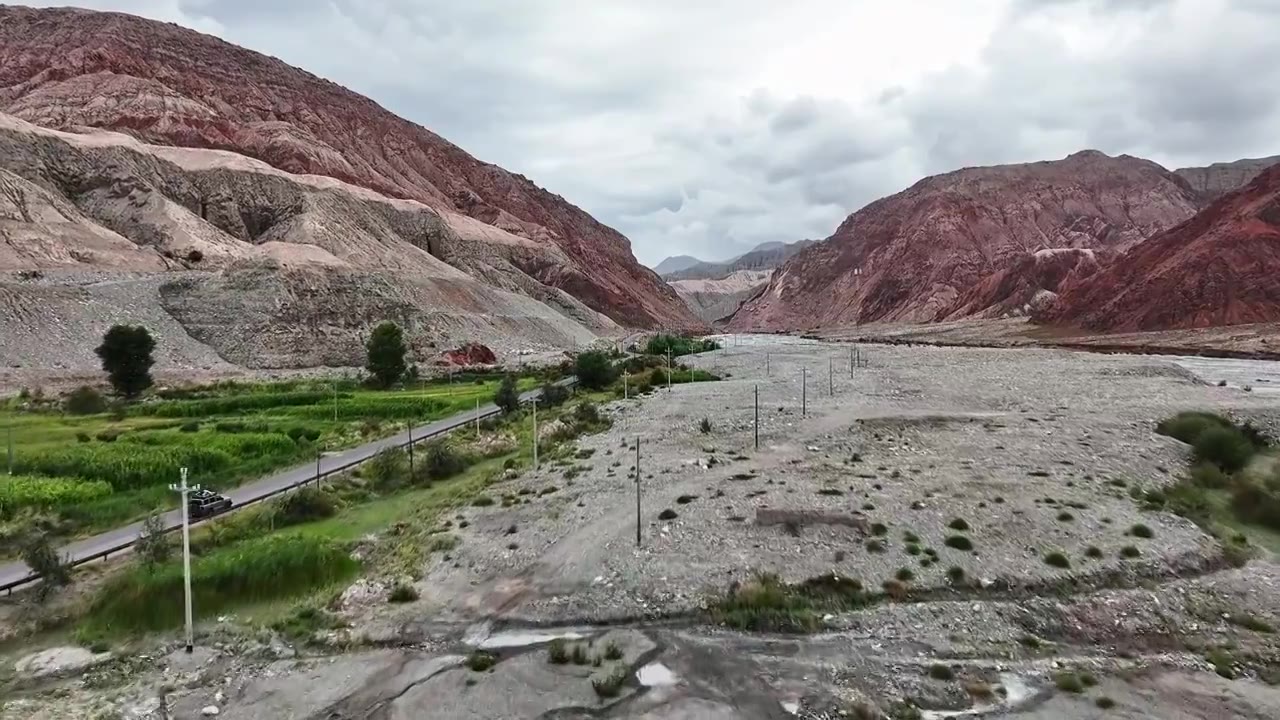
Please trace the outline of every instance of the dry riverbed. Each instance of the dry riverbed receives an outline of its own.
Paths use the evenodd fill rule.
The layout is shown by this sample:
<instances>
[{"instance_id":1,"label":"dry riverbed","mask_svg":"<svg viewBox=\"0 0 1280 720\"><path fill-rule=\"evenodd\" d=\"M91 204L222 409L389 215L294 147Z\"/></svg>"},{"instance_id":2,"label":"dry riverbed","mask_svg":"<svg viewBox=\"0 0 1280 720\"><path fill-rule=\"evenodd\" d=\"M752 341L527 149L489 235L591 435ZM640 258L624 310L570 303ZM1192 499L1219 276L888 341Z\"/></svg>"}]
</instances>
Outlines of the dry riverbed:
<instances>
[{"instance_id":1,"label":"dry riverbed","mask_svg":"<svg viewBox=\"0 0 1280 720\"><path fill-rule=\"evenodd\" d=\"M722 382L685 385L603 408L615 419L612 430L579 440L577 456L490 486L492 505L462 508L447 521L459 544L424 567L417 602L391 605L377 577L348 593L342 610L350 625L301 655L268 634L235 631L233 618L205 630L217 646L187 657L168 644L113 658L76 658L93 667L20 682L0 718L197 717L211 708L230 718L576 718L599 717L706 718L843 717L874 706L911 718L908 700L929 717L968 715L1038 718L1270 718L1280 714L1280 655L1271 628L1280 624L1280 572L1267 552L1238 569L1215 539L1181 516L1144 510L1130 493L1170 486L1186 466L1186 446L1153 432L1156 422L1181 410L1206 409L1252 420L1276 435L1280 417L1274 398L1205 382L1165 359L1046 350L863 346L869 365L849 370L848 346L753 338L748 343L690 359L690 365L729 374ZM737 633L711 624L705 609L735 584L749 583L763 571L793 583L828 574L855 579L878 596L864 608L829 613L815 635ZM581 651L582 664L549 662L554 637ZM641 541L637 547L635 465L639 440ZM493 667L473 671L478 649L492 654ZM754 442L755 390L759 387L759 450Z\"/></svg>"}]
</instances>

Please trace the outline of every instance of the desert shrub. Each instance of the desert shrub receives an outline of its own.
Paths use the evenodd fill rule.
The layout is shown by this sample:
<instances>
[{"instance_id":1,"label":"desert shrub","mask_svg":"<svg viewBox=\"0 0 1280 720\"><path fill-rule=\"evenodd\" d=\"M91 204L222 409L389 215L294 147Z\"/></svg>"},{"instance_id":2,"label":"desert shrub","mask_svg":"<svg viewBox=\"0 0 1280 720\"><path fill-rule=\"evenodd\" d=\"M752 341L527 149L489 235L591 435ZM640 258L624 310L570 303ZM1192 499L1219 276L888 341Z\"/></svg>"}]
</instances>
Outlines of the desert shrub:
<instances>
[{"instance_id":1,"label":"desert shrub","mask_svg":"<svg viewBox=\"0 0 1280 720\"><path fill-rule=\"evenodd\" d=\"M70 414L77 415L87 415L103 413L107 408L107 403L104 397L95 389L86 385L77 388L67 395L63 408Z\"/></svg>"},{"instance_id":2,"label":"desert shrub","mask_svg":"<svg viewBox=\"0 0 1280 720\"><path fill-rule=\"evenodd\" d=\"M1049 565L1056 568L1066 569L1070 567L1070 562L1066 555L1061 552L1054 551L1049 553L1044 556L1044 562Z\"/></svg>"},{"instance_id":3,"label":"desert shrub","mask_svg":"<svg viewBox=\"0 0 1280 720\"><path fill-rule=\"evenodd\" d=\"M299 524L332 517L337 513L338 507L332 494L312 486L304 486L285 494L271 503L274 525L281 527Z\"/></svg>"},{"instance_id":4,"label":"desert shrub","mask_svg":"<svg viewBox=\"0 0 1280 720\"><path fill-rule=\"evenodd\" d=\"M724 596L707 602L708 612L714 622L740 630L796 632L814 631L822 626L822 616L828 612L857 609L866 605L867 597L860 582L853 579L829 574L818 576L797 584L787 584L773 574L763 573L746 582L734 584Z\"/></svg>"},{"instance_id":5,"label":"desert shrub","mask_svg":"<svg viewBox=\"0 0 1280 720\"><path fill-rule=\"evenodd\" d=\"M1230 421L1217 415L1200 412L1183 412L1161 422L1157 425L1156 432L1179 440L1189 445L1194 445L1200 437L1207 430L1229 428L1233 425Z\"/></svg>"},{"instance_id":6,"label":"desert shrub","mask_svg":"<svg viewBox=\"0 0 1280 720\"><path fill-rule=\"evenodd\" d=\"M465 470L468 464L467 458L444 438L430 440L422 446L422 471L429 480L443 480L458 474Z\"/></svg>"},{"instance_id":7,"label":"desert shrub","mask_svg":"<svg viewBox=\"0 0 1280 720\"><path fill-rule=\"evenodd\" d=\"M1232 488L1231 509L1237 517L1245 522L1262 525L1269 528L1280 530L1280 472L1274 477L1266 481L1254 479L1239 479Z\"/></svg>"},{"instance_id":8,"label":"desert shrub","mask_svg":"<svg viewBox=\"0 0 1280 720\"><path fill-rule=\"evenodd\" d=\"M972 551L974 546L972 542L968 537L961 535L950 535L944 540L944 544L948 547L963 551Z\"/></svg>"},{"instance_id":9,"label":"desert shrub","mask_svg":"<svg viewBox=\"0 0 1280 720\"><path fill-rule=\"evenodd\" d=\"M1088 557L1092 559L1099 559L1103 557L1103 553L1102 550L1095 546L1091 546L1086 549L1085 554Z\"/></svg>"},{"instance_id":10,"label":"desert shrub","mask_svg":"<svg viewBox=\"0 0 1280 720\"><path fill-rule=\"evenodd\" d=\"M944 664L936 663L930 666L928 672L929 677L936 680L947 681L954 680L955 674L952 668Z\"/></svg>"},{"instance_id":11,"label":"desert shrub","mask_svg":"<svg viewBox=\"0 0 1280 720\"><path fill-rule=\"evenodd\" d=\"M956 566L952 566L947 571L948 580L954 585L962 584L965 579L966 574L963 568Z\"/></svg>"},{"instance_id":12,"label":"desert shrub","mask_svg":"<svg viewBox=\"0 0 1280 720\"><path fill-rule=\"evenodd\" d=\"M594 692L601 698L612 698L619 695L629 675L629 671L624 667L617 667L604 676L592 678L591 682Z\"/></svg>"},{"instance_id":13,"label":"desert shrub","mask_svg":"<svg viewBox=\"0 0 1280 720\"><path fill-rule=\"evenodd\" d=\"M491 497L484 494L473 499L471 504L476 507L486 507L494 505L496 501Z\"/></svg>"},{"instance_id":14,"label":"desert shrub","mask_svg":"<svg viewBox=\"0 0 1280 720\"><path fill-rule=\"evenodd\" d=\"M488 670L497 664L497 657L495 654L481 650L476 650L469 655L466 662L466 666L473 671L478 672L483 672Z\"/></svg>"},{"instance_id":15,"label":"desert shrub","mask_svg":"<svg viewBox=\"0 0 1280 720\"><path fill-rule=\"evenodd\" d=\"M1061 522L1070 522L1074 521L1074 517L1071 513L1066 511L1063 511L1058 514L1056 519Z\"/></svg>"},{"instance_id":16,"label":"desert shrub","mask_svg":"<svg viewBox=\"0 0 1280 720\"><path fill-rule=\"evenodd\" d=\"M904 567L895 572L895 577L898 581L906 583L914 580L914 573L908 568Z\"/></svg>"},{"instance_id":17,"label":"desert shrub","mask_svg":"<svg viewBox=\"0 0 1280 720\"><path fill-rule=\"evenodd\" d=\"M870 531L873 536L883 536L887 535L888 529L886 524L877 522L870 525Z\"/></svg>"},{"instance_id":18,"label":"desert shrub","mask_svg":"<svg viewBox=\"0 0 1280 720\"><path fill-rule=\"evenodd\" d=\"M970 528L969 524L963 518L956 518L948 523L948 527L954 530L961 531L961 532L968 531Z\"/></svg>"},{"instance_id":19,"label":"desert shrub","mask_svg":"<svg viewBox=\"0 0 1280 720\"><path fill-rule=\"evenodd\" d=\"M699 423L699 431L703 434L709 434L712 430L712 424L709 419L704 417Z\"/></svg>"},{"instance_id":20,"label":"desert shrub","mask_svg":"<svg viewBox=\"0 0 1280 720\"><path fill-rule=\"evenodd\" d=\"M404 603L416 601L419 597L419 593L412 585L404 584L397 584L390 593L388 598L388 602L393 603Z\"/></svg>"},{"instance_id":21,"label":"desert shrub","mask_svg":"<svg viewBox=\"0 0 1280 720\"><path fill-rule=\"evenodd\" d=\"M1095 699L1095 706L1104 710L1110 709L1115 707L1116 703L1114 700L1106 696L1101 696Z\"/></svg>"},{"instance_id":22,"label":"desert shrub","mask_svg":"<svg viewBox=\"0 0 1280 720\"><path fill-rule=\"evenodd\" d=\"M1154 534L1150 527L1143 524L1135 524L1130 528L1129 533L1132 536L1144 539L1151 539L1154 535Z\"/></svg>"},{"instance_id":23,"label":"desert shrub","mask_svg":"<svg viewBox=\"0 0 1280 720\"><path fill-rule=\"evenodd\" d=\"M1141 555L1141 551L1135 546L1130 545L1123 547L1120 551L1120 555L1122 558L1131 559L1139 557Z\"/></svg>"},{"instance_id":24,"label":"desert shrub","mask_svg":"<svg viewBox=\"0 0 1280 720\"><path fill-rule=\"evenodd\" d=\"M567 664L570 660L570 655L566 641L561 638L556 638L549 643L547 648L548 660L551 664L556 664L560 665Z\"/></svg>"},{"instance_id":25,"label":"desert shrub","mask_svg":"<svg viewBox=\"0 0 1280 720\"><path fill-rule=\"evenodd\" d=\"M1190 480L1199 487L1210 489L1219 489L1226 488L1230 483L1230 478L1217 465L1207 462L1196 463L1190 472Z\"/></svg>"},{"instance_id":26,"label":"desert shrub","mask_svg":"<svg viewBox=\"0 0 1280 720\"><path fill-rule=\"evenodd\" d=\"M1237 472L1245 467L1256 451L1252 443L1235 427L1220 427L1205 429L1196 440L1193 446L1196 459L1202 462L1208 462L1229 473Z\"/></svg>"},{"instance_id":27,"label":"desert shrub","mask_svg":"<svg viewBox=\"0 0 1280 720\"><path fill-rule=\"evenodd\" d=\"M503 377L495 394L493 402L503 412L509 414L518 411L520 407L520 395L517 386L515 376L508 374Z\"/></svg>"},{"instance_id":28,"label":"desert shrub","mask_svg":"<svg viewBox=\"0 0 1280 720\"><path fill-rule=\"evenodd\" d=\"M1085 689L1085 685L1078 674L1071 672L1061 672L1054 675L1053 679L1056 687L1062 691L1076 694L1083 693Z\"/></svg>"}]
</instances>

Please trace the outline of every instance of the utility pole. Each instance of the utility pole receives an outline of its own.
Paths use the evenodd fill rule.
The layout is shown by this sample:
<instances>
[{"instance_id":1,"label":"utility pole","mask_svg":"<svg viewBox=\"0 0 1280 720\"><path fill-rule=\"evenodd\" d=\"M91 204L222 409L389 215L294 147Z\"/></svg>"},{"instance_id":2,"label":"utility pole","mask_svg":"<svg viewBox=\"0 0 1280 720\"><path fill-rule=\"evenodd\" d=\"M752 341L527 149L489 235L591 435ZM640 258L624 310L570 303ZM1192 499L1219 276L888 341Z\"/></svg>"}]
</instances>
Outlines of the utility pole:
<instances>
[{"instance_id":1,"label":"utility pole","mask_svg":"<svg viewBox=\"0 0 1280 720\"><path fill-rule=\"evenodd\" d=\"M759 396L758 383L755 387L755 414L754 431L755 449L759 450Z\"/></svg>"},{"instance_id":2,"label":"utility pole","mask_svg":"<svg viewBox=\"0 0 1280 720\"><path fill-rule=\"evenodd\" d=\"M477 438L478 439L481 433L480 410L480 401L477 396L475 407L475 423Z\"/></svg>"},{"instance_id":3,"label":"utility pole","mask_svg":"<svg viewBox=\"0 0 1280 720\"><path fill-rule=\"evenodd\" d=\"M180 469L181 485L170 484L170 490L180 492L181 498L183 542L184 579L186 644L185 651L189 654L193 652L193 617L191 584L189 515L188 492L192 490L201 490L200 485L188 486L188 470L185 466Z\"/></svg>"},{"instance_id":4,"label":"utility pole","mask_svg":"<svg viewBox=\"0 0 1280 720\"><path fill-rule=\"evenodd\" d=\"M315 480L317 488L319 487L321 478L321 461L322 455L321 448L317 443L316 452L316 471Z\"/></svg>"},{"instance_id":5,"label":"utility pole","mask_svg":"<svg viewBox=\"0 0 1280 720\"><path fill-rule=\"evenodd\" d=\"M628 382L628 377L625 367L622 372L624 384L624 400L629 399Z\"/></svg>"},{"instance_id":6,"label":"utility pole","mask_svg":"<svg viewBox=\"0 0 1280 720\"><path fill-rule=\"evenodd\" d=\"M766 355L766 373L767 377L771 377L771 353L767 352Z\"/></svg>"},{"instance_id":7,"label":"utility pole","mask_svg":"<svg viewBox=\"0 0 1280 720\"><path fill-rule=\"evenodd\" d=\"M667 353L667 365L668 387L668 391L670 392L672 387L671 372L672 361L671 356L671 349L669 345Z\"/></svg>"},{"instance_id":8,"label":"utility pole","mask_svg":"<svg viewBox=\"0 0 1280 720\"><path fill-rule=\"evenodd\" d=\"M640 436L636 437L636 459L635 476L636 498L636 543L638 549L641 545L641 478L640 455Z\"/></svg>"},{"instance_id":9,"label":"utility pole","mask_svg":"<svg viewBox=\"0 0 1280 720\"><path fill-rule=\"evenodd\" d=\"M7 429L7 461L8 473L11 477L14 473L14 451L13 428L11 424Z\"/></svg>"},{"instance_id":10,"label":"utility pole","mask_svg":"<svg viewBox=\"0 0 1280 720\"><path fill-rule=\"evenodd\" d=\"M852 380L854 376L854 349L852 346L849 350L849 369L850 379Z\"/></svg>"},{"instance_id":11,"label":"utility pole","mask_svg":"<svg viewBox=\"0 0 1280 720\"><path fill-rule=\"evenodd\" d=\"M537 413L536 415L538 398L532 398L532 414L533 436L533 468L536 473L538 469L538 442Z\"/></svg>"},{"instance_id":12,"label":"utility pole","mask_svg":"<svg viewBox=\"0 0 1280 720\"><path fill-rule=\"evenodd\" d=\"M829 357L829 396L834 397L833 372L833 359Z\"/></svg>"},{"instance_id":13,"label":"utility pole","mask_svg":"<svg viewBox=\"0 0 1280 720\"><path fill-rule=\"evenodd\" d=\"M807 416L807 368L802 369L802 417Z\"/></svg>"},{"instance_id":14,"label":"utility pole","mask_svg":"<svg viewBox=\"0 0 1280 720\"><path fill-rule=\"evenodd\" d=\"M413 427L411 419L408 424L407 433L408 431L408 456L410 468L410 478L412 478L414 474L414 443L412 433Z\"/></svg>"},{"instance_id":15,"label":"utility pole","mask_svg":"<svg viewBox=\"0 0 1280 720\"><path fill-rule=\"evenodd\" d=\"M334 422L336 423L338 420L338 394L337 385L336 381L332 385L333 389L334 411Z\"/></svg>"}]
</instances>

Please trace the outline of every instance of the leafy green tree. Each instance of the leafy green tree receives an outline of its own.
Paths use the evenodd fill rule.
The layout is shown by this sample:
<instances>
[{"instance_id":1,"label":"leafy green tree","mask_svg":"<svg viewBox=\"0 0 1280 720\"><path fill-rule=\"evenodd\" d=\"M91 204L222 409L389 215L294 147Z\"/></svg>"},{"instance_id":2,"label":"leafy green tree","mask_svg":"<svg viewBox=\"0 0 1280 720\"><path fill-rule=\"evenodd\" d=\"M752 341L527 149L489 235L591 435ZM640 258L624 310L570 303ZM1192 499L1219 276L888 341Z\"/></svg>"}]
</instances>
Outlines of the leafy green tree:
<instances>
[{"instance_id":1,"label":"leafy green tree","mask_svg":"<svg viewBox=\"0 0 1280 720\"><path fill-rule=\"evenodd\" d=\"M86 385L78 387L67 396L64 405L67 412L74 415L86 415L102 413L106 411L107 407L106 401L96 389Z\"/></svg>"},{"instance_id":2,"label":"leafy green tree","mask_svg":"<svg viewBox=\"0 0 1280 720\"><path fill-rule=\"evenodd\" d=\"M502 380L493 402L505 413L511 413L517 411L520 405L519 393L517 389L515 376L508 374Z\"/></svg>"},{"instance_id":3,"label":"leafy green tree","mask_svg":"<svg viewBox=\"0 0 1280 720\"><path fill-rule=\"evenodd\" d=\"M153 353L155 343L148 330L141 326L115 325L108 330L99 346L95 350L114 390L121 396L131 399L136 397L154 383L149 371L154 363Z\"/></svg>"},{"instance_id":4,"label":"leafy green tree","mask_svg":"<svg viewBox=\"0 0 1280 720\"><path fill-rule=\"evenodd\" d=\"M605 388L615 380L617 375L616 368L605 353L598 351L588 351L578 355L575 362L575 373L580 384L586 388L599 390Z\"/></svg>"},{"instance_id":5,"label":"leafy green tree","mask_svg":"<svg viewBox=\"0 0 1280 720\"><path fill-rule=\"evenodd\" d=\"M172 556L172 546L165 534L164 524L161 515L153 514L144 519L138 540L135 546L135 553L147 566L157 566L166 563Z\"/></svg>"},{"instance_id":6,"label":"leafy green tree","mask_svg":"<svg viewBox=\"0 0 1280 720\"><path fill-rule=\"evenodd\" d=\"M69 563L58 555L48 536L42 532L34 532L25 539L21 551L21 558L30 569L40 575L42 581L37 590L37 597L41 602L57 589L71 583L71 573Z\"/></svg>"},{"instance_id":7,"label":"leafy green tree","mask_svg":"<svg viewBox=\"0 0 1280 720\"><path fill-rule=\"evenodd\" d=\"M366 345L367 355L366 369L370 372L380 387L388 388L405 376L407 369L406 357L407 349L401 328L393 322L384 322L375 327Z\"/></svg>"}]
</instances>

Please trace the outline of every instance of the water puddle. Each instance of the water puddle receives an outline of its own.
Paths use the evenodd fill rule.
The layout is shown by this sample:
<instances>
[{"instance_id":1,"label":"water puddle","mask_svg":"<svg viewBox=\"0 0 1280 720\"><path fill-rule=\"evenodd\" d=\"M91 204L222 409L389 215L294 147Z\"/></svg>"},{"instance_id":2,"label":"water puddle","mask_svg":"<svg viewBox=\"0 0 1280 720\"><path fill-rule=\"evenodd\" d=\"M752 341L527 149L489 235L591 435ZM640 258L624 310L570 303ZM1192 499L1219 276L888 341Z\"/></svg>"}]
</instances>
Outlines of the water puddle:
<instances>
[{"instance_id":1,"label":"water puddle","mask_svg":"<svg viewBox=\"0 0 1280 720\"><path fill-rule=\"evenodd\" d=\"M579 640L587 638L585 634L572 630L553 631L525 630L515 630L492 633L488 623L482 623L470 628L463 640L465 644L476 648L489 650L493 649L516 648L548 643L558 639L569 640Z\"/></svg>"},{"instance_id":2,"label":"water puddle","mask_svg":"<svg viewBox=\"0 0 1280 720\"><path fill-rule=\"evenodd\" d=\"M674 686L678 681L677 677L671 670L661 663L657 662L652 662L640 668L636 674L641 685L648 687Z\"/></svg>"},{"instance_id":3,"label":"water puddle","mask_svg":"<svg viewBox=\"0 0 1280 720\"><path fill-rule=\"evenodd\" d=\"M1012 710L1017 708L1035 696L1035 689L1026 681L1023 676L1011 673L1000 673L1000 682L1005 691L1005 695L999 702L976 704L972 707L964 710L950 711L930 710L922 711L921 716L923 720L942 720L948 718L956 718L976 716L988 713L998 709Z\"/></svg>"}]
</instances>

